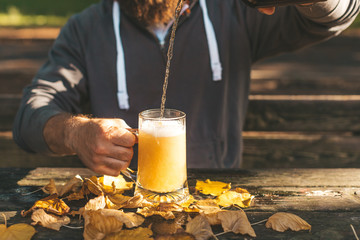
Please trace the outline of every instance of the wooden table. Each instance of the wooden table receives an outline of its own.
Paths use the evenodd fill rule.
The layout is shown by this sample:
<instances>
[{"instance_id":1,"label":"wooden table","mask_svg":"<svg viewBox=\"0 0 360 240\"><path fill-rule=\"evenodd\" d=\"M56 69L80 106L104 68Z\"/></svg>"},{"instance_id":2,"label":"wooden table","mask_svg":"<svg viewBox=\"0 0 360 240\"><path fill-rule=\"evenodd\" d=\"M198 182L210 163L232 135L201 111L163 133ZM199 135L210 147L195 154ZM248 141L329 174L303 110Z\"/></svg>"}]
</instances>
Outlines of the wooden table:
<instances>
[{"instance_id":1,"label":"wooden table","mask_svg":"<svg viewBox=\"0 0 360 240\"><path fill-rule=\"evenodd\" d=\"M252 223L268 218L275 212L284 211L296 214L301 217L312 225L312 231L290 232L280 233L265 228L264 223L253 226L258 239L356 239L350 225L351 223L360 236L360 169L273 169L271 170L189 170L188 178L190 187L195 185L195 179L203 180L207 179L231 182L233 187L240 187L248 189L255 197L254 206L245 210L250 221ZM20 217L20 211L31 207L35 201L45 196L41 191L30 195L23 195L44 186L52 178L57 182L64 182L78 174L82 176L93 176L92 172L83 168L41 168L33 169L11 168L0 168L0 212L5 213L8 219L8 226L19 222L31 223L30 217ZM36 226L37 232L32 239L82 239L82 229L75 229L62 228L59 232ZM229 233L218 237L220 239L244 239L244 236ZM72 219L71 225L82 225L76 219ZM5 222L1 218L0 223Z\"/></svg>"}]
</instances>

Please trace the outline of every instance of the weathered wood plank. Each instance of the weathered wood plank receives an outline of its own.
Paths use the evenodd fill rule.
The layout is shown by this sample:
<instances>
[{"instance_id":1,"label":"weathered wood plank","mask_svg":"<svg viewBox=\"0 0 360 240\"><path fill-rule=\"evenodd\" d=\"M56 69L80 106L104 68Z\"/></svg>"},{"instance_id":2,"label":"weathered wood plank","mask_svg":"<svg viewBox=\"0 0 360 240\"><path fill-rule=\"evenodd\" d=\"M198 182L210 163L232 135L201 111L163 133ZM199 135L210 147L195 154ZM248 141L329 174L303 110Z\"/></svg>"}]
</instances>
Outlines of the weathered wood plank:
<instances>
[{"instance_id":1,"label":"weathered wood plank","mask_svg":"<svg viewBox=\"0 0 360 240\"><path fill-rule=\"evenodd\" d=\"M360 129L360 121L358 120L360 115L360 101L356 100L348 100L340 101L336 99L334 100L320 100L312 99L308 100L305 98L292 100L293 96L289 96L289 98L281 100L275 99L254 99L250 101L245 125L245 129L249 131L351 131L358 132Z\"/></svg>"},{"instance_id":2,"label":"weathered wood plank","mask_svg":"<svg viewBox=\"0 0 360 240\"><path fill-rule=\"evenodd\" d=\"M350 96L326 96L319 99L320 96L276 96L281 98L264 98L256 95L250 97L250 101L246 121L245 130L252 131L347 131L360 132L360 123L359 119L360 113L360 95ZM0 130L11 130L13 120L20 103L20 95L0 94Z\"/></svg>"},{"instance_id":3,"label":"weathered wood plank","mask_svg":"<svg viewBox=\"0 0 360 240\"><path fill-rule=\"evenodd\" d=\"M328 134L322 133L318 134L290 133L248 132L244 132L244 156L243 167L248 169L253 168L271 168L276 167L283 168L304 167L308 168L335 167L360 167L360 137L354 136L350 134ZM38 167L42 166L59 167L80 167L84 165L75 157L49 157L27 153L20 149L12 140L11 132L3 132L0 136L0 153L3 158L0 162L0 167Z\"/></svg>"},{"instance_id":4,"label":"weathered wood plank","mask_svg":"<svg viewBox=\"0 0 360 240\"><path fill-rule=\"evenodd\" d=\"M359 230L359 195L354 193L360 191L360 169L290 169L254 170L250 171L238 170L201 170L189 169L189 187L193 188L196 179L204 179L208 178L220 181L231 182L233 187L241 186L249 190L256 198L253 206L245 210L250 222L254 223L268 218L273 214L279 211L291 212L301 217L312 225L311 233L305 231L299 232L290 232L280 233L265 228L264 223L253 226L258 239L354 239L350 224ZM39 181L55 179L55 181L69 179L77 174L92 174L85 169L41 168L30 171L26 169L0 169L0 210L6 213L8 226L20 222L31 223L30 217L22 218L19 211L30 208L33 203L45 195L40 192L29 195L22 195L39 188ZM50 230L37 226L37 232L33 239L81 239L83 229L72 229L62 228L59 232ZM228 233L217 238L221 239L238 239L243 236ZM77 218L71 218L70 226L83 226L83 222ZM33 182L34 185L20 185L23 181ZM215 233L222 232L221 227L213 227ZM4 223L1 218L0 223Z\"/></svg>"},{"instance_id":5,"label":"weathered wood plank","mask_svg":"<svg viewBox=\"0 0 360 240\"><path fill-rule=\"evenodd\" d=\"M318 134L290 133L270 133L248 132L244 134L244 163L243 167L248 168L267 168L278 167L282 168L305 167L313 168L324 167L360 167L360 137L349 134L326 134L322 133Z\"/></svg>"},{"instance_id":6,"label":"weathered wood plank","mask_svg":"<svg viewBox=\"0 0 360 240\"><path fill-rule=\"evenodd\" d=\"M0 132L0 152L1 156L0 167L16 167L29 168L45 166L50 167L68 167L66 166L75 167L82 167L84 166L78 158L74 156L60 157L52 157L35 154L28 153L19 148L12 139L11 132Z\"/></svg>"}]
</instances>

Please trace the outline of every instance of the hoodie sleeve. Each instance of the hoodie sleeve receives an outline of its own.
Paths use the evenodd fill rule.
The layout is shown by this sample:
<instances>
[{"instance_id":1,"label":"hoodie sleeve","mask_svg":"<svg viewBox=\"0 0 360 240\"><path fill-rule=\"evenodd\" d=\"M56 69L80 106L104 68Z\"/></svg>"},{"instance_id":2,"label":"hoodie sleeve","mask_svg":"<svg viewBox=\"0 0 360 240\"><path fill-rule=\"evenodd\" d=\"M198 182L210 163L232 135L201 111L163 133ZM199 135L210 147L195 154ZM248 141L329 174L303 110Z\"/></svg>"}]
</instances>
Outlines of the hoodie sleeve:
<instances>
[{"instance_id":1,"label":"hoodie sleeve","mask_svg":"<svg viewBox=\"0 0 360 240\"><path fill-rule=\"evenodd\" d=\"M359 0L327 0L327 1L315 3L308 6L295 6L279 7L276 11L274 15L268 16L260 13L255 9L246 8L246 19L252 52L252 60L255 62L260 59L283 52L291 51L322 41L339 34L349 26L355 19L359 11Z\"/></svg>"},{"instance_id":2,"label":"hoodie sleeve","mask_svg":"<svg viewBox=\"0 0 360 240\"><path fill-rule=\"evenodd\" d=\"M31 84L24 89L21 104L16 116L13 127L13 137L15 141L20 147L29 152L34 152L48 154L52 154L45 141L43 134L43 130L46 122L55 115L63 112L76 113L81 113L83 104L87 98L86 87L85 63L83 49L84 45L80 40L79 26L74 15L62 29L52 48L49 53L48 60L35 76Z\"/></svg>"}]
</instances>

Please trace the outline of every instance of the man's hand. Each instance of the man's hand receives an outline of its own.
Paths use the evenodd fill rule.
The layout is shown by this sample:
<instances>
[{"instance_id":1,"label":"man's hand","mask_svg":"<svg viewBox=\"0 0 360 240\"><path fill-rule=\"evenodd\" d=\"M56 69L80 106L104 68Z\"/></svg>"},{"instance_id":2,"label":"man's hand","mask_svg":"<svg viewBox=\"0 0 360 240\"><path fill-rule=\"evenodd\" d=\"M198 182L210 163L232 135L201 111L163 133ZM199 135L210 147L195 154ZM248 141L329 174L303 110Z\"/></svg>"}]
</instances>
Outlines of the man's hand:
<instances>
[{"instance_id":1,"label":"man's hand","mask_svg":"<svg viewBox=\"0 0 360 240\"><path fill-rule=\"evenodd\" d=\"M258 8L258 11L264 14L269 15L273 15L275 12L275 7L269 7L265 8ZM312 3L308 3L304 4L298 4L301 6L309 6L314 4Z\"/></svg>"},{"instance_id":2,"label":"man's hand","mask_svg":"<svg viewBox=\"0 0 360 240\"><path fill-rule=\"evenodd\" d=\"M265 8L258 8L258 11L262 13L267 15L271 15L275 13L275 7L269 7Z\"/></svg>"},{"instance_id":3,"label":"man's hand","mask_svg":"<svg viewBox=\"0 0 360 240\"><path fill-rule=\"evenodd\" d=\"M136 137L125 128L130 128L122 119L91 119L79 116L72 116L60 114L50 119L46 125L44 131L45 138L51 150L59 154L67 154L76 153L86 166L97 173L116 176L120 174L120 171L128 167L133 156L133 147L136 141ZM63 129L63 139L59 136L53 135L61 128ZM58 127L62 125L63 127Z\"/></svg>"}]
</instances>

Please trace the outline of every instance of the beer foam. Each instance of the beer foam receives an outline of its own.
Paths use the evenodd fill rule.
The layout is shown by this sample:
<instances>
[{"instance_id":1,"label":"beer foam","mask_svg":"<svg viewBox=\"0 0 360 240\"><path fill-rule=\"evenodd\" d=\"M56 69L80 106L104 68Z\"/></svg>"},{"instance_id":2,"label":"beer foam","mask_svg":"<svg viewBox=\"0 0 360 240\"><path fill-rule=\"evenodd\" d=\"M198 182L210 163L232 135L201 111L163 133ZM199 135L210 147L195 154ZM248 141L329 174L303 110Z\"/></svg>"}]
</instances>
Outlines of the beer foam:
<instances>
[{"instance_id":1,"label":"beer foam","mask_svg":"<svg viewBox=\"0 0 360 240\"><path fill-rule=\"evenodd\" d=\"M142 126L141 131L143 131L148 134L152 135L156 137L171 137L180 135L185 133L185 128L181 122L175 121L146 121L142 123Z\"/></svg>"}]
</instances>

